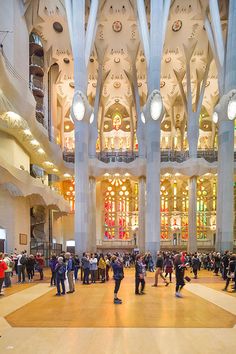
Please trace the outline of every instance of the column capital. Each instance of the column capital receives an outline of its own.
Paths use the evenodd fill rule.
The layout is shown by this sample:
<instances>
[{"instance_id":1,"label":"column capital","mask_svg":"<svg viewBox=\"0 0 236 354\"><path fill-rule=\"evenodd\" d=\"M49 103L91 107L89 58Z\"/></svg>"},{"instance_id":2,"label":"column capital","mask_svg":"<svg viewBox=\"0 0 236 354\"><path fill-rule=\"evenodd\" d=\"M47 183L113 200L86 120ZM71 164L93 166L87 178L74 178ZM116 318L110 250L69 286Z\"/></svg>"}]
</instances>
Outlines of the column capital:
<instances>
[{"instance_id":1,"label":"column capital","mask_svg":"<svg viewBox=\"0 0 236 354\"><path fill-rule=\"evenodd\" d=\"M228 116L228 111L229 103L234 101L235 103L235 117L236 115L236 89L232 89L234 90L231 90L227 93L222 96L219 101L215 108L214 112L218 115L215 119L215 123L219 122L228 121L230 120Z\"/></svg>"},{"instance_id":2,"label":"column capital","mask_svg":"<svg viewBox=\"0 0 236 354\"><path fill-rule=\"evenodd\" d=\"M74 94L71 110L71 115L73 120L75 124L82 122L89 123L91 115L93 111L93 110L88 101L87 97L82 91L78 90L76 90Z\"/></svg>"},{"instance_id":3,"label":"column capital","mask_svg":"<svg viewBox=\"0 0 236 354\"><path fill-rule=\"evenodd\" d=\"M162 120L164 113L164 107L162 98L160 93L161 92L156 89L154 89L149 95L146 103L143 109L143 113L145 117L145 123L152 122L157 122L160 120Z\"/></svg>"}]
</instances>

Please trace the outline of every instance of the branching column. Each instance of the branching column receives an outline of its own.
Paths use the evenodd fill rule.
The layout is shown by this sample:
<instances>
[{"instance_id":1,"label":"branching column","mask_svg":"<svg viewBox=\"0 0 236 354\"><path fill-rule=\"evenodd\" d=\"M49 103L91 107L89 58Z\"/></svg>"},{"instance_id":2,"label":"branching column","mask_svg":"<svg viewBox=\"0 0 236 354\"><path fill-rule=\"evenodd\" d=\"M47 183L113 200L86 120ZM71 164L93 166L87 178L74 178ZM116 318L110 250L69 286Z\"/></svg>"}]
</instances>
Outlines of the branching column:
<instances>
[{"instance_id":1,"label":"branching column","mask_svg":"<svg viewBox=\"0 0 236 354\"><path fill-rule=\"evenodd\" d=\"M194 176L189 178L189 185L188 183L189 191L189 200L188 221L188 226L189 230L188 235L188 252L192 253L197 251L197 234L196 236L197 231L196 216L196 212L197 188L197 178L198 177Z\"/></svg>"},{"instance_id":2,"label":"branching column","mask_svg":"<svg viewBox=\"0 0 236 354\"><path fill-rule=\"evenodd\" d=\"M91 252L95 252L96 250L96 179L92 177L90 177L89 180L89 229L88 244L88 248Z\"/></svg>"},{"instance_id":3,"label":"branching column","mask_svg":"<svg viewBox=\"0 0 236 354\"><path fill-rule=\"evenodd\" d=\"M139 224L138 231L138 245L141 253L145 251L145 218L146 204L145 191L146 187L145 176L144 178L143 176L139 178L139 194L138 213L138 226Z\"/></svg>"},{"instance_id":4,"label":"branching column","mask_svg":"<svg viewBox=\"0 0 236 354\"><path fill-rule=\"evenodd\" d=\"M235 50L236 36L235 18L236 14L236 1L230 0L229 7L228 29L227 40L226 63L224 92L227 93L221 99L217 109L219 121L218 128L218 162L217 205L217 224L216 247L217 250L232 250L234 237L233 233L234 221L234 193L233 189L234 177L234 121L230 121L227 116L228 103L232 97L232 91L230 90L236 89L236 54Z\"/></svg>"}]
</instances>

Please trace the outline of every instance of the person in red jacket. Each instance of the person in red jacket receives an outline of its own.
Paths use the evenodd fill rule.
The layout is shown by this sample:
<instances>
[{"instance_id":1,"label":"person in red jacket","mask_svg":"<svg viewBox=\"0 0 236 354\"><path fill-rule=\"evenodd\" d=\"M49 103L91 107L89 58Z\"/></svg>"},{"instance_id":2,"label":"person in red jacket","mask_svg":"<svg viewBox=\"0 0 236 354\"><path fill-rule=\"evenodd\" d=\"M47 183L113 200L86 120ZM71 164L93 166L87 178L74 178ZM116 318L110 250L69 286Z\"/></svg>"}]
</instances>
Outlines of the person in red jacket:
<instances>
[{"instance_id":1,"label":"person in red jacket","mask_svg":"<svg viewBox=\"0 0 236 354\"><path fill-rule=\"evenodd\" d=\"M2 295L1 290L2 290L2 286L4 281L5 275L5 270L9 269L8 268L7 264L4 262L3 257L3 253L0 253L0 295Z\"/></svg>"},{"instance_id":2,"label":"person in red jacket","mask_svg":"<svg viewBox=\"0 0 236 354\"><path fill-rule=\"evenodd\" d=\"M43 271L44 265L44 260L41 254L39 253L38 252L35 258L36 262L36 270L39 272L40 276L40 280L43 280L44 275Z\"/></svg>"}]
</instances>

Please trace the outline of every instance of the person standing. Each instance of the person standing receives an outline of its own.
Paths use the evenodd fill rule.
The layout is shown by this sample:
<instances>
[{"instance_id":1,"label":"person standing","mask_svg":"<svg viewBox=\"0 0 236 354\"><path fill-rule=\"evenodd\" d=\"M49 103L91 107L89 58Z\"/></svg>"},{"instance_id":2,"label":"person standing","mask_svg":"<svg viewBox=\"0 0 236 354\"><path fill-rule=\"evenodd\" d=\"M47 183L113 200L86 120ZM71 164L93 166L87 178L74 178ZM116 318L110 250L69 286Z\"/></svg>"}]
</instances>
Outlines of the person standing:
<instances>
[{"instance_id":1,"label":"person standing","mask_svg":"<svg viewBox=\"0 0 236 354\"><path fill-rule=\"evenodd\" d=\"M80 266L80 260L78 255L75 255L74 258L75 268L74 273L74 277L75 281L78 280L78 273Z\"/></svg>"},{"instance_id":2,"label":"person standing","mask_svg":"<svg viewBox=\"0 0 236 354\"><path fill-rule=\"evenodd\" d=\"M51 277L50 286L56 286L56 274L55 270L57 263L57 258L55 254L54 253L51 257L50 262L49 260L49 265L51 272Z\"/></svg>"},{"instance_id":3,"label":"person standing","mask_svg":"<svg viewBox=\"0 0 236 354\"><path fill-rule=\"evenodd\" d=\"M65 281L66 265L63 261L63 257L58 257L58 262L55 269L56 274L56 278L57 290L56 296L65 295ZM61 292L61 288L62 286L62 290Z\"/></svg>"},{"instance_id":4,"label":"person standing","mask_svg":"<svg viewBox=\"0 0 236 354\"><path fill-rule=\"evenodd\" d=\"M106 257L105 255L106 269L106 273L105 271L106 275L106 281L109 281L109 277L110 263L110 259L108 258L110 258L108 254Z\"/></svg>"},{"instance_id":5,"label":"person standing","mask_svg":"<svg viewBox=\"0 0 236 354\"><path fill-rule=\"evenodd\" d=\"M160 252L158 252L157 255L156 268L155 277L155 281L153 285L151 286L156 287L158 286L158 278L159 274L160 276L163 280L164 281L166 286L170 285L169 284L169 282L167 281L163 275L163 269L164 261L162 256Z\"/></svg>"},{"instance_id":6,"label":"person standing","mask_svg":"<svg viewBox=\"0 0 236 354\"><path fill-rule=\"evenodd\" d=\"M27 273L29 282L32 282L33 280L34 272L34 268L36 263L34 255L31 254L27 259L26 268Z\"/></svg>"},{"instance_id":7,"label":"person standing","mask_svg":"<svg viewBox=\"0 0 236 354\"><path fill-rule=\"evenodd\" d=\"M223 290L223 291L227 291L230 281L231 280L235 280L236 263L236 255L234 254L233 253L230 257L230 259L228 267L227 277L225 287Z\"/></svg>"},{"instance_id":8,"label":"person standing","mask_svg":"<svg viewBox=\"0 0 236 354\"><path fill-rule=\"evenodd\" d=\"M145 281L145 265L143 262L143 258L140 254L136 256L135 269L135 294L138 295L144 295ZM139 286L141 283L141 289L139 292Z\"/></svg>"},{"instance_id":9,"label":"person standing","mask_svg":"<svg viewBox=\"0 0 236 354\"><path fill-rule=\"evenodd\" d=\"M98 266L100 270L101 279L101 283L105 283L105 276L106 264L105 259L103 254L101 254L100 257Z\"/></svg>"},{"instance_id":10,"label":"person standing","mask_svg":"<svg viewBox=\"0 0 236 354\"><path fill-rule=\"evenodd\" d=\"M3 259L4 261L7 265L7 269L5 271L5 275L4 284L6 288L11 287L11 275L13 271L14 265L14 261L12 261L12 259L7 255L9 254L5 254Z\"/></svg>"},{"instance_id":11,"label":"person standing","mask_svg":"<svg viewBox=\"0 0 236 354\"><path fill-rule=\"evenodd\" d=\"M89 278L90 268L90 264L89 255L85 253L84 253L82 258L81 261L83 272L83 284L89 284Z\"/></svg>"},{"instance_id":12,"label":"person standing","mask_svg":"<svg viewBox=\"0 0 236 354\"><path fill-rule=\"evenodd\" d=\"M0 253L0 291L0 295L4 295L1 292L2 291L2 287L4 280L5 276L5 272L7 269L8 268L7 265L3 259L3 253Z\"/></svg>"},{"instance_id":13,"label":"person standing","mask_svg":"<svg viewBox=\"0 0 236 354\"><path fill-rule=\"evenodd\" d=\"M43 256L39 253L38 252L35 258L36 262L36 268L38 271L40 275L40 280L43 280L44 274L43 270L44 266L44 261Z\"/></svg>"},{"instance_id":14,"label":"person standing","mask_svg":"<svg viewBox=\"0 0 236 354\"><path fill-rule=\"evenodd\" d=\"M92 254L92 257L90 259L90 268L91 278L91 282L94 283L96 282L96 273L98 268L97 263L97 257L96 259L95 254Z\"/></svg>"},{"instance_id":15,"label":"person standing","mask_svg":"<svg viewBox=\"0 0 236 354\"><path fill-rule=\"evenodd\" d=\"M18 283L24 283L25 281L25 272L27 260L27 256L25 252L21 252L17 257L17 269L18 279Z\"/></svg>"},{"instance_id":16,"label":"person standing","mask_svg":"<svg viewBox=\"0 0 236 354\"><path fill-rule=\"evenodd\" d=\"M118 298L118 292L120 288L121 282L124 277L124 273L123 264L121 260L115 255L113 255L111 261L111 266L113 270L113 277L115 281L114 296L114 304L122 304L122 300Z\"/></svg>"},{"instance_id":17,"label":"person standing","mask_svg":"<svg viewBox=\"0 0 236 354\"><path fill-rule=\"evenodd\" d=\"M65 255L65 256L67 263L67 275L69 286L69 291L67 291L67 293L71 293L75 292L73 276L74 274L74 261L70 253L68 251Z\"/></svg>"}]
</instances>

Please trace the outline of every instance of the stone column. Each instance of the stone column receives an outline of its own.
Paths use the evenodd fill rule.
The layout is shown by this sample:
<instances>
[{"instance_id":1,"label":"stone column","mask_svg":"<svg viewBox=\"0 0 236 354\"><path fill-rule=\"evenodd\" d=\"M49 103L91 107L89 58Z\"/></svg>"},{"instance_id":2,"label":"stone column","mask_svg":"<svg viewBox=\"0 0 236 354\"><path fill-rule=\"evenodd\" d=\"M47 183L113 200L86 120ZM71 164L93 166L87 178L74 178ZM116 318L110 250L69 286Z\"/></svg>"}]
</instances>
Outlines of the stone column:
<instances>
[{"instance_id":1,"label":"stone column","mask_svg":"<svg viewBox=\"0 0 236 354\"><path fill-rule=\"evenodd\" d=\"M197 251L197 234L196 213L196 208L197 202L196 204L197 198L197 176L193 176L189 178L189 184L188 182L189 189L188 194L189 192L189 199L188 220L188 252L192 253Z\"/></svg>"},{"instance_id":2,"label":"stone column","mask_svg":"<svg viewBox=\"0 0 236 354\"><path fill-rule=\"evenodd\" d=\"M230 121L227 116L227 110L229 101L232 97L233 93L231 90L236 89L236 54L235 50L236 36L236 28L235 24L236 10L236 1L230 0L229 5L229 9L227 41L225 79L224 91L226 94L221 98L217 108L218 116L218 168L217 191L217 222L216 245L216 249L221 251L228 250L233 250L233 241L234 237L233 233L234 219L234 192L233 188L234 178L234 121Z\"/></svg>"},{"instance_id":3,"label":"stone column","mask_svg":"<svg viewBox=\"0 0 236 354\"><path fill-rule=\"evenodd\" d=\"M145 198L146 185L145 176L144 178L143 176L139 178L139 183L138 210L138 237L137 244L139 248L141 253L143 253L145 250L145 222L146 202L146 196Z\"/></svg>"},{"instance_id":4,"label":"stone column","mask_svg":"<svg viewBox=\"0 0 236 354\"><path fill-rule=\"evenodd\" d=\"M146 144L147 163L146 172L146 211L145 250L151 252L155 258L156 253L160 248L160 122L161 118L155 122L151 117L147 117L145 113L146 121L146 137L147 135Z\"/></svg>"},{"instance_id":5,"label":"stone column","mask_svg":"<svg viewBox=\"0 0 236 354\"><path fill-rule=\"evenodd\" d=\"M88 249L91 253L96 251L96 179L90 176L89 181L89 226L88 245Z\"/></svg>"},{"instance_id":6,"label":"stone column","mask_svg":"<svg viewBox=\"0 0 236 354\"><path fill-rule=\"evenodd\" d=\"M88 238L89 226L88 222L89 216L89 176L88 169L89 165L88 152L89 122L89 117L85 118L81 121L75 121L75 249L77 254L80 254L87 250L88 244Z\"/></svg>"},{"instance_id":7,"label":"stone column","mask_svg":"<svg viewBox=\"0 0 236 354\"><path fill-rule=\"evenodd\" d=\"M233 236L234 216L234 192L233 188L234 182L234 121L230 121L227 117L227 108L229 100L229 95L224 95L217 106L219 119L218 130L218 165L217 188L217 214L216 251L233 250L233 242L234 234Z\"/></svg>"}]
</instances>

